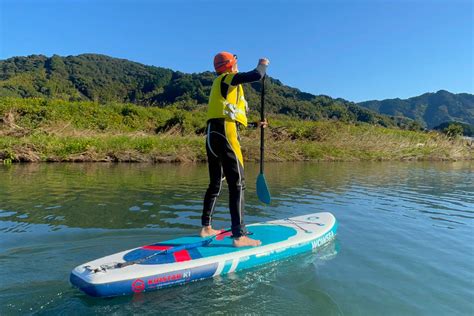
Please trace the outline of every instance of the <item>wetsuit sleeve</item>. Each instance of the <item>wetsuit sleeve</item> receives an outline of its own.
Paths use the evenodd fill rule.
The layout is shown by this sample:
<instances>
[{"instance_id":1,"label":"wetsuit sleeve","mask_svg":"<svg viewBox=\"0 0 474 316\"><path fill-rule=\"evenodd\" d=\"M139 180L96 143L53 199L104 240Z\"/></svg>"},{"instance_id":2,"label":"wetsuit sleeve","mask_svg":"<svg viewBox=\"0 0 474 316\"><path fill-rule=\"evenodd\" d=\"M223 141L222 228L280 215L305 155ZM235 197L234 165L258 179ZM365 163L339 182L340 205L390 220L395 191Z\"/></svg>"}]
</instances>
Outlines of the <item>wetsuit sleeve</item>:
<instances>
[{"instance_id":1,"label":"wetsuit sleeve","mask_svg":"<svg viewBox=\"0 0 474 316\"><path fill-rule=\"evenodd\" d=\"M230 84L233 86L239 85L240 84L253 82L258 81L262 79L266 73L266 70L267 66L262 64L260 64L253 70L248 72L238 73L234 74L232 80ZM227 95L228 90L229 86L222 79L221 84L221 95L225 98Z\"/></svg>"},{"instance_id":2,"label":"wetsuit sleeve","mask_svg":"<svg viewBox=\"0 0 474 316\"><path fill-rule=\"evenodd\" d=\"M267 66L265 65L259 65L258 67L251 71L242 73L236 73L233 78L231 82L231 85L235 86L240 84L253 82L261 80L265 74Z\"/></svg>"}]
</instances>

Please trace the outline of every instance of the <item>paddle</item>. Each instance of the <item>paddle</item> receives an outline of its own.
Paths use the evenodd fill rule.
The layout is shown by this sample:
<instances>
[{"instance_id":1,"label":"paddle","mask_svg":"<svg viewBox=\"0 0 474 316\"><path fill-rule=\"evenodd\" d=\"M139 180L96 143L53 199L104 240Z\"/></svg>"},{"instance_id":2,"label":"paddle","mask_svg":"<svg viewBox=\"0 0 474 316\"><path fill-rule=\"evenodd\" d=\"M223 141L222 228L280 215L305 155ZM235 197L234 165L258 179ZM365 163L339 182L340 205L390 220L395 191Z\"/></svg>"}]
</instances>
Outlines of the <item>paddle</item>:
<instances>
[{"instance_id":1,"label":"paddle","mask_svg":"<svg viewBox=\"0 0 474 316\"><path fill-rule=\"evenodd\" d=\"M260 172L257 178L256 184L257 194L259 200L266 204L270 204L271 197L265 177L263 173L264 167L264 128L265 127L261 126L261 135L260 158ZM261 102L261 106L260 113L261 121L264 121L265 117L264 116L264 106L265 84L265 75L262 79Z\"/></svg>"},{"instance_id":2,"label":"paddle","mask_svg":"<svg viewBox=\"0 0 474 316\"><path fill-rule=\"evenodd\" d=\"M142 257L132 261L116 263L112 264L106 264L102 265L98 268L93 268L88 266L84 268L86 268L92 272L96 273L99 272L104 272L108 270L115 269L123 268L131 265L140 264L149 260L159 255L165 255L174 253L183 250L188 250L200 247L204 247L209 245L216 237L226 233L231 232L231 228L227 230L224 230L217 234L198 242L186 244L181 245L172 247L172 248L160 251L144 257Z\"/></svg>"}]
</instances>

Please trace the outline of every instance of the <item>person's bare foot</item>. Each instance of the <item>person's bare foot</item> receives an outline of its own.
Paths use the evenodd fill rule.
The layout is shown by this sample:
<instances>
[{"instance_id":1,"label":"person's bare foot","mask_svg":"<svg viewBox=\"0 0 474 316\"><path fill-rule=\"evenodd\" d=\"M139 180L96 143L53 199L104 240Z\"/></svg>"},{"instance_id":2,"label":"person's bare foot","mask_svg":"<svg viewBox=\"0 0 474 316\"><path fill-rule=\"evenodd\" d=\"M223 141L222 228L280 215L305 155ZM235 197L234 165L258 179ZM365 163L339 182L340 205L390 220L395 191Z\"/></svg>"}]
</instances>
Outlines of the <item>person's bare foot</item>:
<instances>
[{"instance_id":1,"label":"person's bare foot","mask_svg":"<svg viewBox=\"0 0 474 316\"><path fill-rule=\"evenodd\" d=\"M207 237L216 235L222 232L220 230L216 230L211 227L213 226L204 226L201 228L200 235L202 237Z\"/></svg>"},{"instance_id":2,"label":"person's bare foot","mask_svg":"<svg viewBox=\"0 0 474 316\"><path fill-rule=\"evenodd\" d=\"M262 245L260 240L252 239L246 236L242 236L238 238L234 238L233 243L234 247L248 247L246 246L254 247Z\"/></svg>"}]
</instances>

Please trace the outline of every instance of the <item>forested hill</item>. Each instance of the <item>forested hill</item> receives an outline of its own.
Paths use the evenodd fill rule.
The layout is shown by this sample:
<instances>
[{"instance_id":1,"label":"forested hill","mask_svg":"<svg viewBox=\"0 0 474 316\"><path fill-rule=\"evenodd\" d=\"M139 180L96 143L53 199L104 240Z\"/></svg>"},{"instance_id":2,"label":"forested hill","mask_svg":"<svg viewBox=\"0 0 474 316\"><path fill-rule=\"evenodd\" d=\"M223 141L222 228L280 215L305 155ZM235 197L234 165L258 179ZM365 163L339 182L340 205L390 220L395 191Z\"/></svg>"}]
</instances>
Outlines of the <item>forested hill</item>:
<instances>
[{"instance_id":1,"label":"forested hill","mask_svg":"<svg viewBox=\"0 0 474 316\"><path fill-rule=\"evenodd\" d=\"M474 125L474 95L466 93L454 94L443 90L433 93L428 93L407 99L388 99L380 101L370 101L358 103L359 105L378 112L378 113L397 116L404 116L418 121L429 128L433 128L445 122L455 121L465 123L470 125Z\"/></svg>"},{"instance_id":2,"label":"forested hill","mask_svg":"<svg viewBox=\"0 0 474 316\"><path fill-rule=\"evenodd\" d=\"M90 100L102 103L117 102L129 102L146 106L158 106L162 107L173 105L190 110L206 103L215 74L211 72L188 74L102 55L92 54L84 54L77 56L60 57L56 55L49 57L41 55L33 55L25 57L15 57L0 61L0 97L18 97L22 98L37 97L70 100ZM284 114L314 120L327 118L350 122L360 121L389 127L398 126L414 129L420 127L411 120L400 118L392 118L361 107L354 103L341 99L335 99L323 95L317 96L283 85L280 81L270 78L266 93L266 107L269 112ZM245 88L250 107L256 112L259 106L259 95L260 83L253 83Z\"/></svg>"}]
</instances>

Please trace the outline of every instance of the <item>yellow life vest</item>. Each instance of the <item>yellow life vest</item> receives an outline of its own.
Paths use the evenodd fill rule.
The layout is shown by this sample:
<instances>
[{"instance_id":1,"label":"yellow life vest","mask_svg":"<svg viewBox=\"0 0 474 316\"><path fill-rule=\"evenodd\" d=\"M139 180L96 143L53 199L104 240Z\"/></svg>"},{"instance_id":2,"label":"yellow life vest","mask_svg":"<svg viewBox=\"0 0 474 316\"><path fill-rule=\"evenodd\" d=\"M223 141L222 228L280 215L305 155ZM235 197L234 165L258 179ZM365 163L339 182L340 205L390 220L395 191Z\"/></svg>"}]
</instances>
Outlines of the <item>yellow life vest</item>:
<instances>
[{"instance_id":1,"label":"yellow life vest","mask_svg":"<svg viewBox=\"0 0 474 316\"><path fill-rule=\"evenodd\" d=\"M248 109L247 103L244 97L244 92L241 85L233 86L230 84L235 74L231 73L223 73L216 78L213 83L209 100L207 115L208 119L219 118L227 118L240 123L245 126L247 126L247 118L246 114ZM226 98L221 95L221 85L222 79L229 86Z\"/></svg>"}]
</instances>

